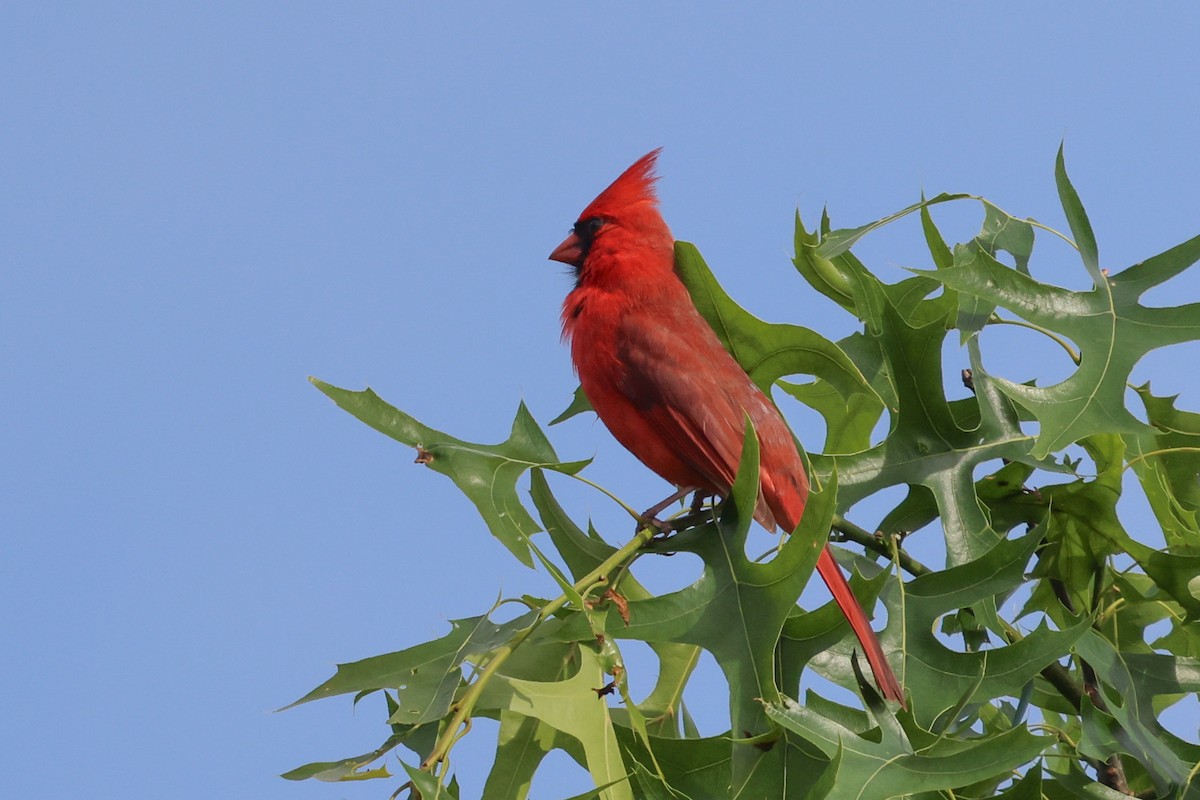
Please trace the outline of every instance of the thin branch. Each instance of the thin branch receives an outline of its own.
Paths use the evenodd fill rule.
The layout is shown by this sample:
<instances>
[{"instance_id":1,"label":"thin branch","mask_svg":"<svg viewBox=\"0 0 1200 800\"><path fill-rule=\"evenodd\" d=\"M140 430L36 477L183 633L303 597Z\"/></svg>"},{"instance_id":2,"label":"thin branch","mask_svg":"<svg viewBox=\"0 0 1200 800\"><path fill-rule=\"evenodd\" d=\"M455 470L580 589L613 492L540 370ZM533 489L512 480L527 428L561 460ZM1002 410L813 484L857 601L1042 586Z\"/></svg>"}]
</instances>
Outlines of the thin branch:
<instances>
[{"instance_id":1,"label":"thin branch","mask_svg":"<svg viewBox=\"0 0 1200 800\"><path fill-rule=\"evenodd\" d=\"M536 629L540 623L554 614L569 602L569 596L565 593L541 608L534 623L507 643L496 650L474 683L470 685L457 705L457 709L450 723L443 731L430 754L421 765L422 770L432 771L440 761L444 760L457 740L469 730L471 713L490 679L517 649ZM647 527L639 530L635 536L587 575L575 583L573 588L580 595L584 595L599 584L606 583L609 574L637 556L638 552L658 533L654 529Z\"/></svg>"},{"instance_id":2,"label":"thin branch","mask_svg":"<svg viewBox=\"0 0 1200 800\"><path fill-rule=\"evenodd\" d=\"M882 536L873 534L847 520L843 516L835 514L831 524L832 528L847 539L861 545L874 552L887 558L892 558L894 554L892 550L884 540ZM896 544L895 555L901 568L916 578L934 571L916 560Z\"/></svg>"}]
</instances>

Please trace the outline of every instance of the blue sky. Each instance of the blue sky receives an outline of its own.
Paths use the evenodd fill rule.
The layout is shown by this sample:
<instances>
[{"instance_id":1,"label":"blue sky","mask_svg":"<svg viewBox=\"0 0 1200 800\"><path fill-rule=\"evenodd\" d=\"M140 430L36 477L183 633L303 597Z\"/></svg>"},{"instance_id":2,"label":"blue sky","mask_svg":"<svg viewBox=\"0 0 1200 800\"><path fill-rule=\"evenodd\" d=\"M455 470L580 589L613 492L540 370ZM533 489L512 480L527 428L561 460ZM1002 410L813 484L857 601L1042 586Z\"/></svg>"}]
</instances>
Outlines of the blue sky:
<instances>
[{"instance_id":1,"label":"blue sky","mask_svg":"<svg viewBox=\"0 0 1200 800\"><path fill-rule=\"evenodd\" d=\"M836 227L863 224L937 191L978 192L1014 213L1064 228L1053 185L1053 153L1065 139L1068 169L1089 211L1105 265L1117 270L1198 233L1200 98L1194 37L1200 11L1072 4L693 4L297 4L11 3L0 14L0 360L9 388L0 399L0 601L4 606L1 716L11 797L381 797L384 787L286 783L274 776L303 762L363 753L382 739L379 704L330 701L272 714L331 674L333 665L441 636L449 619L482 613L500 593L556 595L551 579L515 564L447 481L412 464L412 453L351 420L305 382L309 374L352 389L367 385L428 424L480 442L503 439L521 399L543 423L564 408L576 383L558 333L558 308L570 279L546 258L585 204L633 159L660 145L663 209L677 237L696 242L731 294L761 317L802 322L834 338L850 331L846 318L803 286L789 263L794 209L814 220L828 203ZM563 458L597 457L592 476L639 506L667 493L594 422L580 418L551 432ZM1197 409L1196 348L1151 356L1135 374ZM913 224L866 241L859 253L890 280L922 262L919 231ZM1065 249L1039 244L1033 271L1046 280L1080 287L1083 270ZM600 497L563 488L578 516L593 514L611 540L628 535L628 522ZM534 796L561 797L586 785L559 760ZM466 771L487 766L489 729L482 725L458 762ZM1200 282L1188 275L1152 301L1196 301ZM967 236L979 217L967 208L945 218ZM1020 349L999 361L1024 380Z\"/></svg>"}]
</instances>

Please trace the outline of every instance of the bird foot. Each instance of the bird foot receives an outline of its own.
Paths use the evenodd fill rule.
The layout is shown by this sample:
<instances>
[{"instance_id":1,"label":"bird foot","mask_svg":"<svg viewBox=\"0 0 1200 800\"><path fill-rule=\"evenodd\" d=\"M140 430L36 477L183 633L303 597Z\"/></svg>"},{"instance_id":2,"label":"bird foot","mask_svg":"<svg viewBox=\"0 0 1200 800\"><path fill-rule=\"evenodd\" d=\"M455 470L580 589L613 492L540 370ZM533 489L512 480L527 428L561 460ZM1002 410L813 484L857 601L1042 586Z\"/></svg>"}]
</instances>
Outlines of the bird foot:
<instances>
[{"instance_id":1,"label":"bird foot","mask_svg":"<svg viewBox=\"0 0 1200 800\"><path fill-rule=\"evenodd\" d=\"M690 508L691 515L697 515L702 511L705 500L715 495L711 494L698 489L693 496Z\"/></svg>"},{"instance_id":2,"label":"bird foot","mask_svg":"<svg viewBox=\"0 0 1200 800\"><path fill-rule=\"evenodd\" d=\"M678 520L672 521L665 521L658 519L657 514L672 504L680 500L696 490L692 487L683 487L662 501L650 507L639 515L635 532L647 528L653 528L658 532L654 538L658 538L664 534L668 535L673 531L679 529Z\"/></svg>"},{"instance_id":3,"label":"bird foot","mask_svg":"<svg viewBox=\"0 0 1200 800\"><path fill-rule=\"evenodd\" d=\"M668 520L661 520L654 516L648 511L639 516L638 519L635 532L645 529L654 529L656 532L652 538L652 541L660 541L670 537L676 529L676 525L674 521Z\"/></svg>"}]
</instances>

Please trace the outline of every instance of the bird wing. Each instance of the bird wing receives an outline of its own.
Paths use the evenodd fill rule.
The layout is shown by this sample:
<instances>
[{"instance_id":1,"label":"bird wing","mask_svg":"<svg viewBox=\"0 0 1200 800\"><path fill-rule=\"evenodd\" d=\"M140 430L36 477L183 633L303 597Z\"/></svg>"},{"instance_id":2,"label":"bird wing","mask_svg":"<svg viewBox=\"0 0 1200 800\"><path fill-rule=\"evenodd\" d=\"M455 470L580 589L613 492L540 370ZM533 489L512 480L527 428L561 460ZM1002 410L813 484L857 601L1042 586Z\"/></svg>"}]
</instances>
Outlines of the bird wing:
<instances>
[{"instance_id":1,"label":"bird wing","mask_svg":"<svg viewBox=\"0 0 1200 800\"><path fill-rule=\"evenodd\" d=\"M632 402L680 460L707 479L720 494L727 494L735 479L744 441L745 421L748 414L758 422L769 402L724 348L698 312L689 307L689 313L646 321L631 317L621 327L617 342L617 353L625 368L620 391ZM775 529L775 519L760 494L756 517L769 529ZM777 414L772 406L768 413Z\"/></svg>"}]
</instances>

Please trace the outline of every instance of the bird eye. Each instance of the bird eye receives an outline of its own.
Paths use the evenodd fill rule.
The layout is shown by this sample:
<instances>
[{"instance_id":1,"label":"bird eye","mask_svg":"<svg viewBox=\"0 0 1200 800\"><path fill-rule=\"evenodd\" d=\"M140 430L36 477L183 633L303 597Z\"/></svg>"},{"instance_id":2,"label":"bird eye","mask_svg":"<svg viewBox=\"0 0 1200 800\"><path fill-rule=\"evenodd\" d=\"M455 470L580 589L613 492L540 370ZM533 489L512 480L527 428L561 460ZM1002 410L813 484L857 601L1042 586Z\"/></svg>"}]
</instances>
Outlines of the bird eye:
<instances>
[{"instance_id":1,"label":"bird eye","mask_svg":"<svg viewBox=\"0 0 1200 800\"><path fill-rule=\"evenodd\" d=\"M590 217L590 218L578 221L573 228L575 234L586 241L590 241L605 223L604 219L600 217Z\"/></svg>"}]
</instances>

